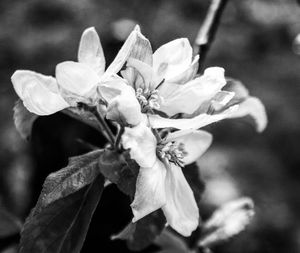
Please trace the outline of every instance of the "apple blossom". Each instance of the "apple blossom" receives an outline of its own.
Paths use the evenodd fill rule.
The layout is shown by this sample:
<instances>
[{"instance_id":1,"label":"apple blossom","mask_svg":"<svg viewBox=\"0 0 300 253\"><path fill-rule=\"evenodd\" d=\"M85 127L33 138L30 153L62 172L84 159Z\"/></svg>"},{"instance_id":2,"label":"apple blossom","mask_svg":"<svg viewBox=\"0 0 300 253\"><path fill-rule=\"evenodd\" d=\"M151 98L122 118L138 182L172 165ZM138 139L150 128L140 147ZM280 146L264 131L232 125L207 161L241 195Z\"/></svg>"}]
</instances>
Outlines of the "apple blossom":
<instances>
[{"instance_id":1,"label":"apple blossom","mask_svg":"<svg viewBox=\"0 0 300 253\"><path fill-rule=\"evenodd\" d=\"M39 115L49 115L71 106L76 106L78 102L90 104L96 104L99 99L97 92L97 87L101 82L112 78L121 68L124 64L136 40L138 27L131 33L114 60L105 72L105 60L100 40L96 31L93 27L85 30L82 35L80 42L78 53L78 62L67 61L61 63L56 66L56 78L50 76L46 76L32 71L24 70L17 70L11 77L14 89L23 102L25 106L29 111Z\"/></svg>"},{"instance_id":2,"label":"apple blossom","mask_svg":"<svg viewBox=\"0 0 300 253\"><path fill-rule=\"evenodd\" d=\"M196 76L198 56L192 58L192 49L187 39L178 39L165 44L155 51L153 55L150 43L138 30L137 32L140 42L135 44L133 51L138 51L139 53L130 55L127 62L127 68L121 72L123 79L108 81L99 86L99 91L108 104L107 118L121 122L122 124L135 125L139 124L143 117L142 113L147 114L150 125L155 128L160 128L171 127L181 129L197 129L212 123L226 118L241 117L250 114L255 118L258 125L258 130L262 131L265 127L267 121L263 106L257 106L255 111L248 103L239 109L239 103L233 104L229 103L235 97L235 92L222 90L226 83L223 68L217 67L207 68L201 76ZM185 119L174 119L168 117L176 115L181 112Z\"/></svg>"},{"instance_id":3,"label":"apple blossom","mask_svg":"<svg viewBox=\"0 0 300 253\"><path fill-rule=\"evenodd\" d=\"M132 128L126 127L122 139L122 143L124 148L129 150L131 158L135 160L140 167L139 174L137 179L135 196L131 205L134 216L133 223L150 213L160 208L162 209L170 226L178 232L185 236L189 236L192 231L196 229L199 223L199 211L193 193L182 172L182 167L195 161L203 154L210 145L213 137L208 133L200 130L188 131L187 130L171 133L163 139L157 140L151 131L151 129L142 123Z\"/></svg>"}]
</instances>

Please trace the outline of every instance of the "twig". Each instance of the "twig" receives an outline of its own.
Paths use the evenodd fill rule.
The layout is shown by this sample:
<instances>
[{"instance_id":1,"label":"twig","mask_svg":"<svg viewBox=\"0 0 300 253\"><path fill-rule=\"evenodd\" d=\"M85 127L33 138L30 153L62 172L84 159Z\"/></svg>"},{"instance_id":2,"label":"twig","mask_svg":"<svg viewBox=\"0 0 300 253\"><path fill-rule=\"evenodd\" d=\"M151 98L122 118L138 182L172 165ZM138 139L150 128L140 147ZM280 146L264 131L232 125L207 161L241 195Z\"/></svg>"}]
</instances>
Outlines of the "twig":
<instances>
[{"instance_id":1,"label":"twig","mask_svg":"<svg viewBox=\"0 0 300 253\"><path fill-rule=\"evenodd\" d=\"M196 38L194 45L194 53L196 54L200 54L199 62L199 66L198 73L202 72L203 65L206 58L207 54L214 39L217 29L219 25L222 14L228 1L229 0L212 0L209 9L205 18L202 26L201 26Z\"/></svg>"},{"instance_id":2,"label":"twig","mask_svg":"<svg viewBox=\"0 0 300 253\"><path fill-rule=\"evenodd\" d=\"M107 135L108 139L108 140L111 144L112 145L116 144L115 143L115 137L110 128L103 117L100 114L97 110L93 110L93 113L98 120L101 125L104 129Z\"/></svg>"}]
</instances>

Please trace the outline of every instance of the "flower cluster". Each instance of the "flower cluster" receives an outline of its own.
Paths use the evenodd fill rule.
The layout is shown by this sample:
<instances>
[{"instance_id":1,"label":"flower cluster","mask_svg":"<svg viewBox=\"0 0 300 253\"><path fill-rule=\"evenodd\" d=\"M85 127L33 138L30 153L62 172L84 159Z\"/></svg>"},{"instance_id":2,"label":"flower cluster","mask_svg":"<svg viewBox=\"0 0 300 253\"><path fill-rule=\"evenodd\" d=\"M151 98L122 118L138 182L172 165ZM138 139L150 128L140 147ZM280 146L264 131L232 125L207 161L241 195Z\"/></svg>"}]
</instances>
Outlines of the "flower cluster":
<instances>
[{"instance_id":1,"label":"flower cluster","mask_svg":"<svg viewBox=\"0 0 300 253\"><path fill-rule=\"evenodd\" d=\"M124 130L121 140L123 149L129 150L130 156L140 167L136 185L136 192L131 206L135 222L158 209L162 209L169 225L182 235L189 236L197 227L199 223L199 211L192 191L182 172L184 166L194 162L207 150L212 141L212 134L198 129L223 119L239 117L250 115L256 120L258 132L265 128L267 122L264 107L258 99L250 96L245 88L227 86L223 68L217 67L207 68L202 75L197 75L199 55L193 56L193 50L188 40L184 38L177 39L163 45L153 52L149 40L142 34L137 26L129 36L111 65L105 71L105 60L99 37L93 27L85 30L81 38L78 54L78 62L67 61L56 65L56 78L25 70L17 70L12 77L12 82L16 92L30 112L40 115L48 115L69 107L76 107L79 102L94 106L104 102L106 106L105 117L119 124Z\"/></svg>"}]
</instances>

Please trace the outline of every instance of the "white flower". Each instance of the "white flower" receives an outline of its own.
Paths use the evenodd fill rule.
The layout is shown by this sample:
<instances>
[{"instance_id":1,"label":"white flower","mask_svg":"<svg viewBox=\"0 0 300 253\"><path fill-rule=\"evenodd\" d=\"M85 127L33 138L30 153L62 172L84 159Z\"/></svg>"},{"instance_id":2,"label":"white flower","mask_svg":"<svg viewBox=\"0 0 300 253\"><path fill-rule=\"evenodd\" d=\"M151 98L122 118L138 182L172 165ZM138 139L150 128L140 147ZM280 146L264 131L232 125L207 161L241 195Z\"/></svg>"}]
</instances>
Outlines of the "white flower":
<instances>
[{"instance_id":1,"label":"white flower","mask_svg":"<svg viewBox=\"0 0 300 253\"><path fill-rule=\"evenodd\" d=\"M25 107L31 112L40 115L48 115L64 109L70 106L63 98L60 94L58 86L56 79L50 76L46 76L32 71L24 70L18 70L12 75L11 79L15 90L17 94L23 102Z\"/></svg>"},{"instance_id":2,"label":"white flower","mask_svg":"<svg viewBox=\"0 0 300 253\"><path fill-rule=\"evenodd\" d=\"M126 125L136 125L147 115L151 127L156 128L163 128L170 127L180 129L197 129L226 118L242 117L248 115L252 116L256 122L258 131L262 131L266 127L267 119L264 107L258 99L248 96L242 99L236 99L239 94L234 94L239 90L221 90L227 86L223 68L217 67L207 68L201 76L196 76L198 65L198 56L192 59L192 48L186 38L174 40L160 47L152 54L151 44L137 29L137 40L129 56L127 63L127 68L121 72L124 79L119 79L118 84L113 80L103 82L99 89L100 93L107 102L110 109L107 115L109 119L118 121ZM179 114L184 117L180 119L169 118ZM139 112L140 110L144 115Z\"/></svg>"},{"instance_id":3,"label":"white flower","mask_svg":"<svg viewBox=\"0 0 300 253\"><path fill-rule=\"evenodd\" d=\"M92 100L92 103L97 102L97 88L100 83L112 78L122 67L126 61L133 46L136 40L136 29L131 33L123 45L118 54L106 71L105 70L105 59L99 36L94 28L89 28L84 31L81 38L78 53L78 62L67 61L61 63L56 66L56 77L59 84L63 91L68 94L71 98L74 97L82 101L88 100Z\"/></svg>"},{"instance_id":4,"label":"white flower","mask_svg":"<svg viewBox=\"0 0 300 253\"><path fill-rule=\"evenodd\" d=\"M105 72L105 60L100 40L97 33L94 28L88 28L83 32L80 43L78 54L78 62L65 61L56 66L56 79L50 76L46 76L32 71L24 70L18 70L13 74L11 79L16 92L23 102L25 106L29 111L39 115L49 115L68 107L75 106L78 102L91 103L96 103L98 98L96 89L100 82L110 79L119 71L126 61L129 54L136 39L137 28L131 33L112 63Z\"/></svg>"},{"instance_id":5,"label":"white flower","mask_svg":"<svg viewBox=\"0 0 300 253\"><path fill-rule=\"evenodd\" d=\"M205 101L212 98L218 92L219 92L226 83L224 75L224 69L217 67L207 69L201 77L195 77L198 66L199 55L192 59L192 48L187 39L183 38L174 40L162 46L156 50L152 56L153 60L153 64L144 62L139 59L129 58L127 65L129 69L133 67L142 78L143 82L138 82L139 80L128 75L126 71L121 72L122 74L135 89L140 89L145 98L155 92L158 98L158 105L155 109L161 111L170 116L180 113L184 113L191 114Z\"/></svg>"},{"instance_id":6,"label":"white flower","mask_svg":"<svg viewBox=\"0 0 300 253\"><path fill-rule=\"evenodd\" d=\"M201 112L193 118L179 119L172 119L168 117L164 117L154 113L161 109L160 105L163 99L165 105L168 104L168 110L173 111L182 108L180 112L193 111L200 107L204 103L210 100L219 94L225 94L222 100L227 103L235 94L232 92L226 92L218 91L224 84L220 85L220 79L225 80L224 75L224 70L220 68L210 68L205 71L204 75L195 80L190 81L187 85L172 84L172 86L164 82L161 86L168 99L162 98L157 94L161 90L149 90L149 85L147 94L143 94L141 86L147 84L147 81L140 83L140 85L136 90L131 86L127 80L120 78L117 83L115 79L104 83L99 88L101 94L108 103L109 110L107 114L107 118L118 121L124 125L128 124L134 126L138 124L147 116L150 126L154 128L162 128L171 127L179 129L198 129L212 123L229 117L236 110L238 106L235 105L219 113L211 114L206 111ZM184 108L193 108L192 110ZM214 100L220 102L220 100Z\"/></svg>"},{"instance_id":7,"label":"white flower","mask_svg":"<svg viewBox=\"0 0 300 253\"><path fill-rule=\"evenodd\" d=\"M186 164L192 163L200 156L204 153L211 143L212 137L209 133L202 131L178 131L170 134L162 141L158 142L150 129L142 123L132 128L126 128L122 138L123 147L130 150L130 156L137 162L140 167L139 174L137 179L135 197L131 205L134 216L133 222L160 208L162 209L170 226L178 232L185 236L189 236L197 227L199 223L199 211L193 193L182 172L182 167Z\"/></svg>"},{"instance_id":8,"label":"white flower","mask_svg":"<svg viewBox=\"0 0 300 253\"><path fill-rule=\"evenodd\" d=\"M153 112L161 111L167 115L172 116L178 113L193 114L204 102L208 101L218 94L226 83L224 75L224 69L218 67L208 68L202 76L194 78L198 67L198 56L192 59L192 48L187 39L182 38L170 42L162 46L152 54L150 42L137 30L137 39L129 58L126 69L121 72L124 78L119 80L116 84L115 80L110 80L102 83L99 87L100 93L107 102L110 109L107 115L107 118L131 125L136 125L143 119L143 115L139 111L145 114L148 114L150 125L156 128L164 127L159 124L163 124L168 127L183 128L181 123L176 120L154 115ZM212 115L204 113L195 118L192 125L190 120L185 121L193 130L227 117L234 108L216 115ZM234 93L227 92L227 97L233 98Z\"/></svg>"}]
</instances>

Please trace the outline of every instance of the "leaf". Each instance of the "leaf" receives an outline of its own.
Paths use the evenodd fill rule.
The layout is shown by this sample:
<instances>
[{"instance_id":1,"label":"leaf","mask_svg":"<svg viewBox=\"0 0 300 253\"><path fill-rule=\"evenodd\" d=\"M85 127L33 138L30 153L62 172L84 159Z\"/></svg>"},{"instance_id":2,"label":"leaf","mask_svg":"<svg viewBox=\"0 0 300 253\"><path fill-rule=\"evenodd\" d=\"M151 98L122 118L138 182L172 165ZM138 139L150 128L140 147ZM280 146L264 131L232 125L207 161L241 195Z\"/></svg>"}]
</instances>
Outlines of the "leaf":
<instances>
[{"instance_id":1,"label":"leaf","mask_svg":"<svg viewBox=\"0 0 300 253\"><path fill-rule=\"evenodd\" d=\"M201 198L202 195L205 188L204 182L201 179L200 170L196 162L185 166L186 167L182 170L184 174L184 175L192 190L194 194L198 206L200 209L199 205Z\"/></svg>"},{"instance_id":2,"label":"leaf","mask_svg":"<svg viewBox=\"0 0 300 253\"><path fill-rule=\"evenodd\" d=\"M50 174L46 179L44 183L42 191L39 199L35 208L35 212L39 212L42 208L48 205L58 199L66 197L71 194L79 190L92 182L97 176L99 174L98 161L99 156L103 153L103 150L96 150L80 156L70 158L68 166L56 172Z\"/></svg>"},{"instance_id":3,"label":"leaf","mask_svg":"<svg viewBox=\"0 0 300 253\"><path fill-rule=\"evenodd\" d=\"M139 251L149 246L163 230L165 228L166 220L164 215L161 209L160 209L146 216L135 223L129 223L121 232L116 235L112 236L112 240L118 239L127 240L127 244L129 249L135 251Z\"/></svg>"},{"instance_id":4,"label":"leaf","mask_svg":"<svg viewBox=\"0 0 300 253\"><path fill-rule=\"evenodd\" d=\"M20 253L34 252L49 252L53 253L64 252L79 252L83 244L93 214L100 199L104 186L104 179L98 167L98 159L103 150L97 150L87 154L71 158L67 167L48 176L44 184L43 189L36 206L27 219L21 233Z\"/></svg>"},{"instance_id":5,"label":"leaf","mask_svg":"<svg viewBox=\"0 0 300 253\"><path fill-rule=\"evenodd\" d=\"M225 204L215 211L211 217L203 226L202 231L202 235L199 241L198 245L201 247L209 247L216 244L228 239L238 234L245 229L248 224L250 223L254 215L254 205L252 200L248 198L241 198Z\"/></svg>"},{"instance_id":6,"label":"leaf","mask_svg":"<svg viewBox=\"0 0 300 253\"><path fill-rule=\"evenodd\" d=\"M136 180L139 171L139 167L133 160L129 158L129 154L126 152L122 154L112 150L106 149L100 157L99 162L101 173L111 182L116 184L121 191L133 198L135 191ZM166 220L161 210L158 210L134 223L129 223L121 232L116 235L112 236L112 240L118 239L127 240L127 242L129 249L136 251L143 249L150 245L161 232L165 228Z\"/></svg>"},{"instance_id":7,"label":"leaf","mask_svg":"<svg viewBox=\"0 0 300 253\"><path fill-rule=\"evenodd\" d=\"M0 205L0 238L2 238L14 235L19 233L21 229L22 224L20 220L8 211L4 206Z\"/></svg>"},{"instance_id":8,"label":"leaf","mask_svg":"<svg viewBox=\"0 0 300 253\"><path fill-rule=\"evenodd\" d=\"M62 112L73 118L82 122L88 125L101 132L104 130L102 129L101 129L97 119L93 113L84 109L85 108L77 107L70 107L68 108L63 110Z\"/></svg>"},{"instance_id":9,"label":"leaf","mask_svg":"<svg viewBox=\"0 0 300 253\"><path fill-rule=\"evenodd\" d=\"M112 150L106 149L101 155L99 159L99 167L102 174L111 182L117 185L120 190L131 197L134 197L136 181L139 169L139 167L134 161L130 159L128 154L126 152L122 154L116 151Z\"/></svg>"},{"instance_id":10,"label":"leaf","mask_svg":"<svg viewBox=\"0 0 300 253\"><path fill-rule=\"evenodd\" d=\"M155 243L163 249L157 253L185 253L192 252L187 246L184 240L178 236L166 229L161 233L161 235L160 236L156 238Z\"/></svg>"},{"instance_id":11,"label":"leaf","mask_svg":"<svg viewBox=\"0 0 300 253\"><path fill-rule=\"evenodd\" d=\"M13 115L15 126L22 138L27 140L30 138L32 130L32 127L34 122L39 116L28 111L21 100L19 98L16 103L13 109L14 114Z\"/></svg>"}]
</instances>

